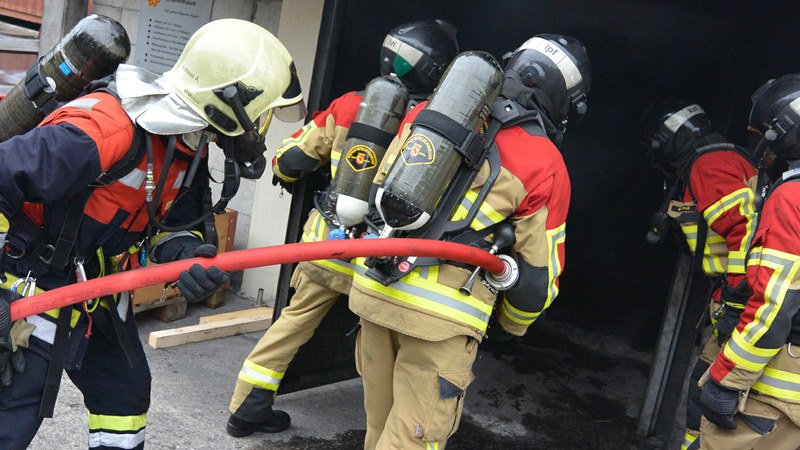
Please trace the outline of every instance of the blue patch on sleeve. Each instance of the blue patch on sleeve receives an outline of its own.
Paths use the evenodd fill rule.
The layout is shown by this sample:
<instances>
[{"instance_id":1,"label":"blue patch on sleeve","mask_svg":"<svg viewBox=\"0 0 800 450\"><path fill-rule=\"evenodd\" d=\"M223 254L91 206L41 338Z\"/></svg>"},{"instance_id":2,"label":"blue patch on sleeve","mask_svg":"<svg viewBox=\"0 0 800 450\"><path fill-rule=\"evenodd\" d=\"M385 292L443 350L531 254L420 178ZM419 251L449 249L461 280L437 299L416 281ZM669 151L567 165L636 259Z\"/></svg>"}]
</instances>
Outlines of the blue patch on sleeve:
<instances>
[{"instance_id":1,"label":"blue patch on sleeve","mask_svg":"<svg viewBox=\"0 0 800 450\"><path fill-rule=\"evenodd\" d=\"M72 72L66 61L64 61L58 66L64 75L68 75Z\"/></svg>"}]
</instances>

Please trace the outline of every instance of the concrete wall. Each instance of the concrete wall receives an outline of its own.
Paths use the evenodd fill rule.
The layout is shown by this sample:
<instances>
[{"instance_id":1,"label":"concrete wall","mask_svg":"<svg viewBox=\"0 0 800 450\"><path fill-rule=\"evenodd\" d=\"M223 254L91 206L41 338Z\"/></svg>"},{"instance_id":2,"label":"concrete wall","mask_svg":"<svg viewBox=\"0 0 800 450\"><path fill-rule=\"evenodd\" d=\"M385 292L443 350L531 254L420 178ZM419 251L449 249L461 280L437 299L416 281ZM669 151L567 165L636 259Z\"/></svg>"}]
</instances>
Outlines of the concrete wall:
<instances>
[{"instance_id":1,"label":"concrete wall","mask_svg":"<svg viewBox=\"0 0 800 450\"><path fill-rule=\"evenodd\" d=\"M294 57L304 90L308 90L312 73L317 38L324 0L293 0L287 3L280 0L219 0L213 3L211 20L230 17L253 21L274 33L282 40ZM270 184L271 174L268 170L262 181L242 180L241 187L229 206L239 212L234 248L243 248L282 243L285 235L285 224L289 206L289 196L280 197L280 191ZM95 0L93 12L110 17L120 22L128 32L132 45L131 62L135 60L140 1L122 0ZM267 268L247 271L241 293L254 299L259 288L264 288L267 300L274 296L279 268ZM302 126L302 122L285 124L275 120L267 136L268 158L272 158L281 140ZM223 180L223 160L222 151L211 151L210 165L214 179ZM216 184L212 186L215 198L219 196L220 186Z\"/></svg>"}]
</instances>

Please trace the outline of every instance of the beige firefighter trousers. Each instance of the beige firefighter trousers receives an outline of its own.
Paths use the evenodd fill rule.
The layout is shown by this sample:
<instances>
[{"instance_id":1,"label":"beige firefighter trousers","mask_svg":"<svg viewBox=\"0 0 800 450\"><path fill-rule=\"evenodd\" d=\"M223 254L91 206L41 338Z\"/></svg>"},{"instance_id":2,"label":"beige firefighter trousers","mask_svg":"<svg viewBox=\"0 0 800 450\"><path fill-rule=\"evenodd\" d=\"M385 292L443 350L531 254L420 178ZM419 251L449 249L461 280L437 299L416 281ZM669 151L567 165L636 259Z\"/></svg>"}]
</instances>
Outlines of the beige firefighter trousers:
<instances>
[{"instance_id":1,"label":"beige firefighter trousers","mask_svg":"<svg viewBox=\"0 0 800 450\"><path fill-rule=\"evenodd\" d=\"M460 421L466 389L474 378L471 368L475 360L478 344L477 340L469 336L457 336L441 341L427 341L399 333L363 319L356 344L356 366L363 380L367 424L364 449L443 450L447 440L457 429Z\"/></svg>"},{"instance_id":2,"label":"beige firefighter trousers","mask_svg":"<svg viewBox=\"0 0 800 450\"><path fill-rule=\"evenodd\" d=\"M744 413L750 415L776 420L774 427L764 435L760 434L744 422L738 413L735 417L737 428L733 430L724 429L713 424L704 417L701 419L700 440L700 449L705 450L737 450L741 449L768 450L791 450L800 449L800 428L785 414L776 408L760 401L752 395L746 400Z\"/></svg>"},{"instance_id":3,"label":"beige firefighter trousers","mask_svg":"<svg viewBox=\"0 0 800 450\"><path fill-rule=\"evenodd\" d=\"M298 266L293 275L291 286L296 290L289 305L284 308L278 320L274 322L255 346L246 360L276 372L285 372L299 348L313 336L314 331L342 293L314 281ZM238 378L229 409L232 414L239 408L254 386Z\"/></svg>"}]
</instances>

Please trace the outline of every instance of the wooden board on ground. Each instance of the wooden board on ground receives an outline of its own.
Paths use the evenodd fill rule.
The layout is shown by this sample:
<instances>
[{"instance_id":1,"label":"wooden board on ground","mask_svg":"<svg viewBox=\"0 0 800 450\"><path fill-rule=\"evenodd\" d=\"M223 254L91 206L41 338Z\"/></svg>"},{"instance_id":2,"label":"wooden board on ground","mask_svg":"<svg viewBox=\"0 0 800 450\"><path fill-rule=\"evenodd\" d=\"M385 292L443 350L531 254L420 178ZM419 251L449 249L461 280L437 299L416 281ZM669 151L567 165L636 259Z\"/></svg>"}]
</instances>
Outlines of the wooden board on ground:
<instances>
[{"instance_id":1,"label":"wooden board on ground","mask_svg":"<svg viewBox=\"0 0 800 450\"><path fill-rule=\"evenodd\" d=\"M208 316L200 317L199 322L200 324L213 323L232 319L243 318L249 318L255 320L260 320L264 318L272 318L273 312L273 308L269 307L258 307Z\"/></svg>"},{"instance_id":2,"label":"wooden board on ground","mask_svg":"<svg viewBox=\"0 0 800 450\"><path fill-rule=\"evenodd\" d=\"M265 330L272 324L272 316L265 318L255 320L249 317L243 317L196 325L177 328L175 329L151 332L148 341L149 345L155 349L175 346L193 342L198 342L212 339Z\"/></svg>"}]
</instances>

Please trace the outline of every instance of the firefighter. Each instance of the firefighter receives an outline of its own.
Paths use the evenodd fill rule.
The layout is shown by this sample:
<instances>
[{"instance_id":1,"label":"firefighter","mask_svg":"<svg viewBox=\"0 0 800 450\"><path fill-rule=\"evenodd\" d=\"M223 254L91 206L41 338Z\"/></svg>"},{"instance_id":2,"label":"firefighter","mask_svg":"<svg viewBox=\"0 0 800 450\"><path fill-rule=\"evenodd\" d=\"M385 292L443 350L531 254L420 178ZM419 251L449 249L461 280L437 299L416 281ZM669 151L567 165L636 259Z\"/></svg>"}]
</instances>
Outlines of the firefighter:
<instances>
[{"instance_id":1,"label":"firefighter","mask_svg":"<svg viewBox=\"0 0 800 450\"><path fill-rule=\"evenodd\" d=\"M290 426L290 417L286 412L272 409L276 392L290 363L300 346L307 342L340 295L349 293L352 277L352 263L342 260L322 260L298 263L291 280L295 293L277 321L270 327L245 360L239 374L229 408L231 413L226 428L229 434L238 437L250 435L254 432L281 432ZM420 101L429 95L453 57L458 53L455 27L441 20L421 20L399 26L387 33L380 52L380 71L382 75L394 74L404 84L413 101ZM290 190L293 182L329 163L331 173L335 178L338 164L343 163L342 149L363 98L361 92L348 92L333 101L326 110L315 113L311 121L283 142L273 161L273 184L280 184ZM333 227L316 208L310 214L303 229L302 242L327 241Z\"/></svg>"},{"instance_id":2,"label":"firefighter","mask_svg":"<svg viewBox=\"0 0 800 450\"><path fill-rule=\"evenodd\" d=\"M0 143L0 212L12 222L3 248L5 279L0 288L0 448L24 450L33 438L44 416L50 416L63 369L82 393L89 412L89 449L144 448L146 415L149 405L151 378L127 293L91 300L10 323L9 303L31 294L126 269L132 258L162 262L198 256L209 257L217 253L208 225L236 188L226 183L221 200L211 206L206 142L217 141L226 154L226 180L237 184L241 173L254 176L265 167L263 135L273 111L280 118L295 120L305 114L292 59L280 41L264 29L247 21L224 19L208 23L190 37L176 65L162 76L132 66L120 65L114 77L93 84L90 92L55 110L35 129ZM207 297L228 280L228 274L212 266L208 270L197 264L181 274L176 286L191 303ZM226 71L208 70L214 67L226 67Z\"/></svg>"},{"instance_id":3,"label":"firefighter","mask_svg":"<svg viewBox=\"0 0 800 450\"><path fill-rule=\"evenodd\" d=\"M800 212L797 207L800 197L800 142L797 137L800 120L800 74L792 74L768 81L753 94L748 128L761 135L761 144L789 166L771 189L760 214L758 228L748 255L746 276L753 292L730 338L702 378L701 406L703 416L699 446L704 449L796 449L800 444L800 362L796 345L800 342L798 316L800 305L798 266L800 259Z\"/></svg>"},{"instance_id":4,"label":"firefighter","mask_svg":"<svg viewBox=\"0 0 800 450\"><path fill-rule=\"evenodd\" d=\"M442 448L458 427L466 391L474 377L471 370L479 342L487 337L501 341L522 335L555 299L564 262L565 225L571 190L566 167L555 142L560 142L568 123L575 123L586 113L586 96L590 87L590 67L585 47L575 38L558 35L536 35L511 53L501 77L505 77L498 103L501 111L517 111L517 117L497 132L495 140L501 168L466 232L491 232L500 221L510 223L515 241L512 253L519 276L517 282L498 297L495 287L502 283L490 276L462 294L473 268L446 262L413 268L389 285L369 275L364 259L358 258L348 307L362 319L357 341L356 363L363 380L367 426L364 448ZM408 154L402 152L416 120L425 110L421 104L406 116L401 132L388 149L376 182L380 186ZM487 159L464 195L452 219L463 218L463 209L469 209L492 170ZM439 160L429 149L412 158L429 157L427 161ZM482 238L475 244L487 248L492 244ZM432 186L416 186L415 193L423 192ZM439 85L435 97L445 89Z\"/></svg>"},{"instance_id":5,"label":"firefighter","mask_svg":"<svg viewBox=\"0 0 800 450\"><path fill-rule=\"evenodd\" d=\"M687 400L686 427L682 449L689 448L699 435L700 422L699 393L697 382L713 361L725 341L729 338L750 293L745 277L745 256L755 233L756 222L755 195L756 170L751 156L727 141L723 136L713 131L706 113L700 105L687 101L666 101L651 105L642 116L641 140L647 147L647 159L652 166L662 172L670 188L665 203L665 210L657 212L647 240L656 244L665 235L664 222L668 220L679 225L691 252L696 253L697 244L703 245L702 258L703 271L710 277L719 280L722 286L714 291L710 305L714 335L706 343L691 375Z\"/></svg>"}]
</instances>

